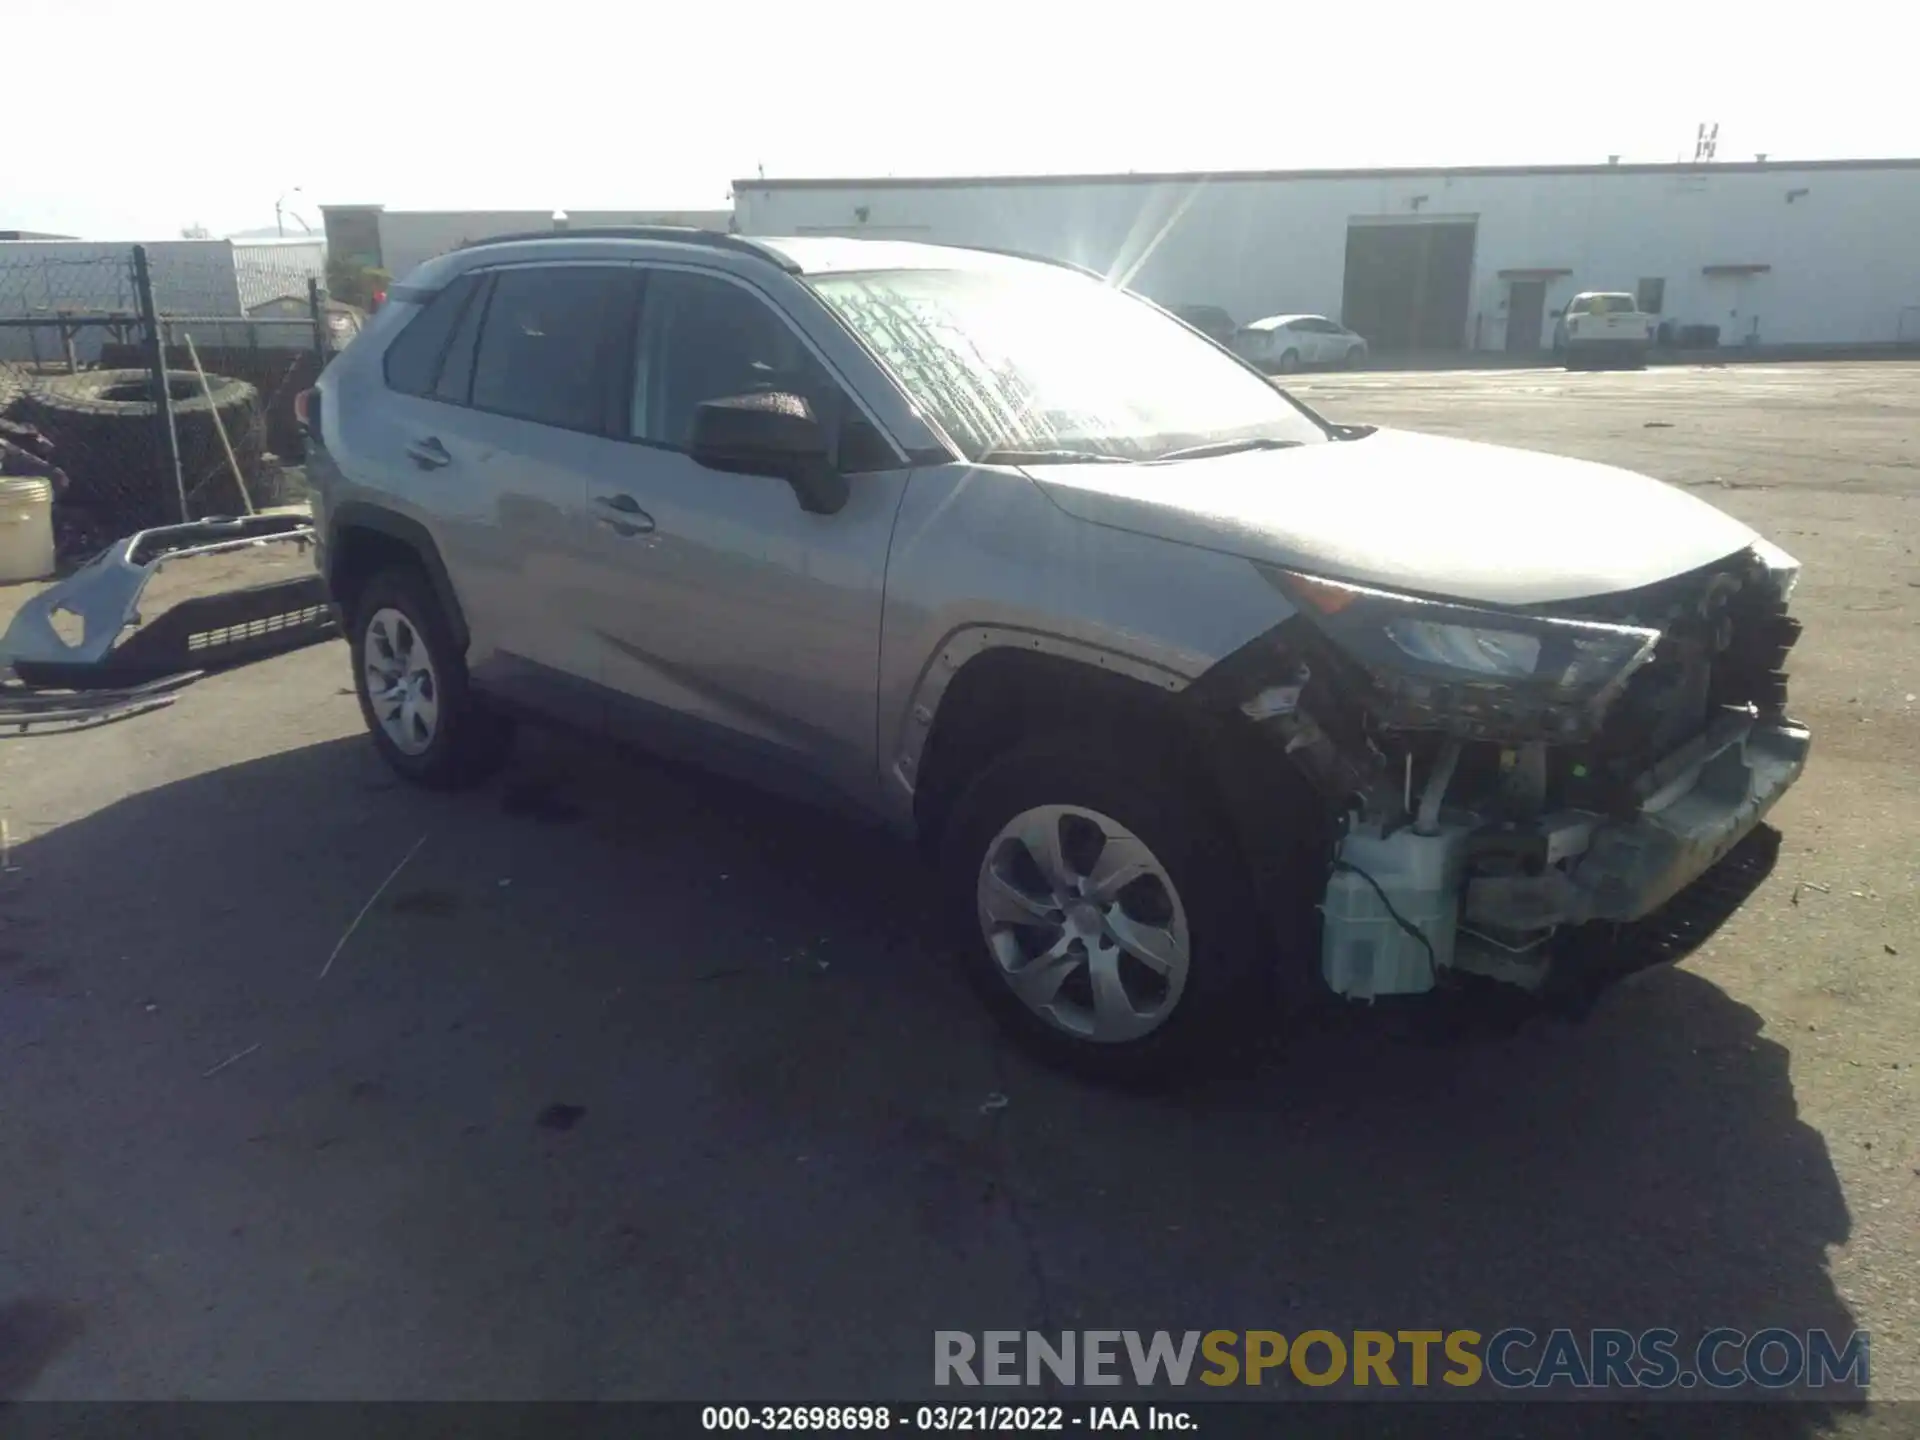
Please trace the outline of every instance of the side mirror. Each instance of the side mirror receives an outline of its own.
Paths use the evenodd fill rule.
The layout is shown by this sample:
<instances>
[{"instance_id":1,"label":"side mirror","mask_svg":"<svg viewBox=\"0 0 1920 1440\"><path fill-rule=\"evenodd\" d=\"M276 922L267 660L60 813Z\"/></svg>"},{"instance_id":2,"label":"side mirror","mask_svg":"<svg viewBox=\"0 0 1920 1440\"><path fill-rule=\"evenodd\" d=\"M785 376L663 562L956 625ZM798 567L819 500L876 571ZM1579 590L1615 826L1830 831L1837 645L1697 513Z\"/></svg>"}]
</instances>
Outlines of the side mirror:
<instances>
[{"instance_id":1,"label":"side mirror","mask_svg":"<svg viewBox=\"0 0 1920 1440\"><path fill-rule=\"evenodd\" d=\"M849 495L847 480L831 464L826 434L802 396L773 392L725 397L698 404L693 416L689 454L697 463L717 471L775 477L787 481L795 491L803 511L830 515L844 507Z\"/></svg>"}]
</instances>

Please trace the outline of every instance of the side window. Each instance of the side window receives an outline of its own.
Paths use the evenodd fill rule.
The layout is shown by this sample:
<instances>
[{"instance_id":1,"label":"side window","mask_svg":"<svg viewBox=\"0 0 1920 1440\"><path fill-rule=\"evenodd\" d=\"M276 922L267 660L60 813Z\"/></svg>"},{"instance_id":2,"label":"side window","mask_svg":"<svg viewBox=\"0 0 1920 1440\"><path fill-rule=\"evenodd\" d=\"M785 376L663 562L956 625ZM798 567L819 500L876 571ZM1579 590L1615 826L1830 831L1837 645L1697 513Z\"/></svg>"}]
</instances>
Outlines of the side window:
<instances>
[{"instance_id":1,"label":"side window","mask_svg":"<svg viewBox=\"0 0 1920 1440\"><path fill-rule=\"evenodd\" d=\"M676 449L687 448L695 409L704 402L742 394L784 392L799 395L836 443L837 459L846 471L882 469L897 463L890 449L798 335L761 297L730 281L683 271L651 271L645 284L630 417L630 435L637 440Z\"/></svg>"},{"instance_id":2,"label":"side window","mask_svg":"<svg viewBox=\"0 0 1920 1440\"><path fill-rule=\"evenodd\" d=\"M629 315L634 271L622 266L541 266L498 271L479 334L472 379L472 403L476 408L557 427L604 434L614 372L623 368L620 346Z\"/></svg>"},{"instance_id":3,"label":"side window","mask_svg":"<svg viewBox=\"0 0 1920 1440\"><path fill-rule=\"evenodd\" d=\"M475 293L465 308L458 325L449 339L432 395L435 399L463 406L469 404L477 343L487 306L492 276L481 276Z\"/></svg>"},{"instance_id":4,"label":"side window","mask_svg":"<svg viewBox=\"0 0 1920 1440\"><path fill-rule=\"evenodd\" d=\"M426 396L432 394L450 338L470 308L478 309L470 303L479 287L477 277L463 274L438 292L410 321L390 345L384 357L384 377L389 388L409 395Z\"/></svg>"},{"instance_id":5,"label":"side window","mask_svg":"<svg viewBox=\"0 0 1920 1440\"><path fill-rule=\"evenodd\" d=\"M1568 308L1568 313L1574 315L1581 315L1590 313L1592 308L1592 297L1586 297L1575 300Z\"/></svg>"}]
</instances>

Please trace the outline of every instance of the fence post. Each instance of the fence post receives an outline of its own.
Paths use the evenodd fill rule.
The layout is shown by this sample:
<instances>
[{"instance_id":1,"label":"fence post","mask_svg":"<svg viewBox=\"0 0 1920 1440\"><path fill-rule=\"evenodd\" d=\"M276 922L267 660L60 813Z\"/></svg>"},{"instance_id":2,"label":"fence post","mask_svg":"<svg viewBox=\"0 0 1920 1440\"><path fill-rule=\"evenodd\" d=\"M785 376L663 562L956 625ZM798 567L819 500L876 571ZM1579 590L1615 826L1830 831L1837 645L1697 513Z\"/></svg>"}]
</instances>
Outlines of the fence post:
<instances>
[{"instance_id":1,"label":"fence post","mask_svg":"<svg viewBox=\"0 0 1920 1440\"><path fill-rule=\"evenodd\" d=\"M157 451L165 466L161 489L167 489L166 478L171 480L171 507L176 521L183 522L188 518L178 441L167 374L165 343L153 294L146 247L137 244L132 250L136 295L156 401Z\"/></svg>"},{"instance_id":2,"label":"fence post","mask_svg":"<svg viewBox=\"0 0 1920 1440\"><path fill-rule=\"evenodd\" d=\"M328 358L328 334L319 279L309 276L307 281L313 346L316 364L316 377L325 368Z\"/></svg>"}]
</instances>

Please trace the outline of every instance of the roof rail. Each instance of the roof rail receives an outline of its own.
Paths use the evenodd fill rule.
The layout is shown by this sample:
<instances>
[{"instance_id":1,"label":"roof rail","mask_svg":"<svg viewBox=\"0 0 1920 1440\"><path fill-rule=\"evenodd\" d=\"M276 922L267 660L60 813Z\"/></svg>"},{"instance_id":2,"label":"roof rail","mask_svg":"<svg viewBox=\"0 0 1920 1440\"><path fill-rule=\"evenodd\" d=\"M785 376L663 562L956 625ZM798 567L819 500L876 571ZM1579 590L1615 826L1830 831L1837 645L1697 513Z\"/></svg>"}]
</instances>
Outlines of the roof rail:
<instances>
[{"instance_id":1,"label":"roof rail","mask_svg":"<svg viewBox=\"0 0 1920 1440\"><path fill-rule=\"evenodd\" d=\"M1095 268L1072 261L1035 252L1002 247L971 244L952 244L946 248L960 248L1069 269L1109 284L1107 276Z\"/></svg>"},{"instance_id":2,"label":"roof rail","mask_svg":"<svg viewBox=\"0 0 1920 1440\"><path fill-rule=\"evenodd\" d=\"M700 245L746 254L770 262L791 273L800 272L797 264L773 248L736 234L680 226L604 226L520 232L486 237L455 247L462 251L493 245L546 240L590 239L624 239L661 241Z\"/></svg>"}]
</instances>

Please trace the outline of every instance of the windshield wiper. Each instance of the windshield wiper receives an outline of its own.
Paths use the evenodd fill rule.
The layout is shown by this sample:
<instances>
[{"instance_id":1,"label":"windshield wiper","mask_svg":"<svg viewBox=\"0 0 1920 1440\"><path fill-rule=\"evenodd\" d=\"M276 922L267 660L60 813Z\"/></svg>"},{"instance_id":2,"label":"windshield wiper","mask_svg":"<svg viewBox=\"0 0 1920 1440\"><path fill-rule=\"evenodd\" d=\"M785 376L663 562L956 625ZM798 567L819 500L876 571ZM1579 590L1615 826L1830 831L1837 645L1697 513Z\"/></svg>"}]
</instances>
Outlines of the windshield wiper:
<instances>
[{"instance_id":1,"label":"windshield wiper","mask_svg":"<svg viewBox=\"0 0 1920 1440\"><path fill-rule=\"evenodd\" d=\"M1257 450L1275 450L1298 447L1302 441L1262 437L1255 437L1211 442L1167 451L1151 457L1156 462L1204 458Z\"/></svg>"},{"instance_id":2,"label":"windshield wiper","mask_svg":"<svg viewBox=\"0 0 1920 1440\"><path fill-rule=\"evenodd\" d=\"M975 462L983 464L1061 464L1084 463L1134 463L1126 457L1108 453L1063 448L1045 449L998 448L984 451Z\"/></svg>"}]
</instances>

